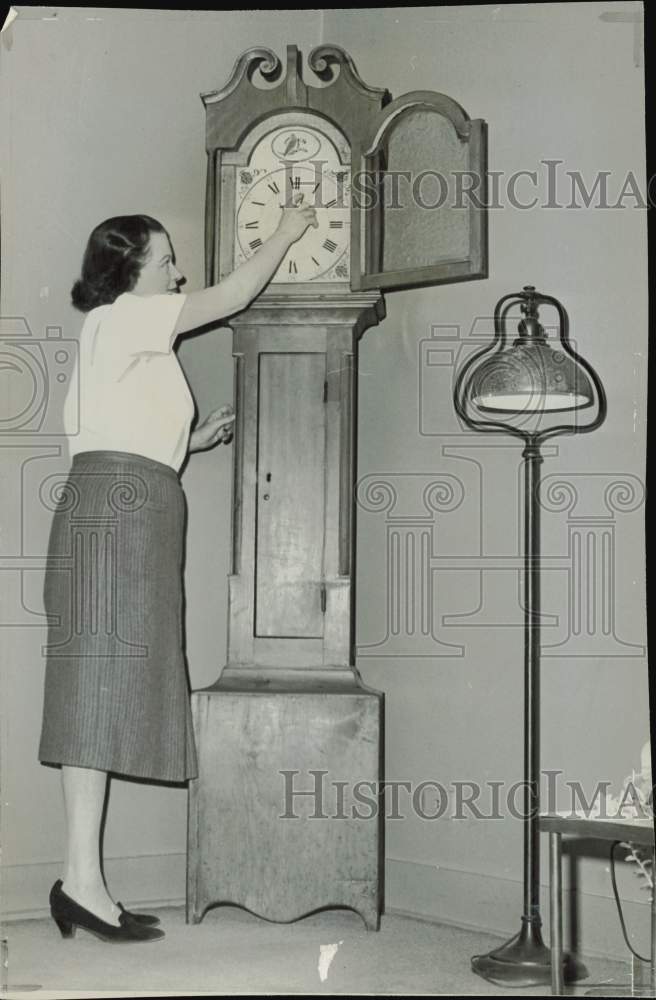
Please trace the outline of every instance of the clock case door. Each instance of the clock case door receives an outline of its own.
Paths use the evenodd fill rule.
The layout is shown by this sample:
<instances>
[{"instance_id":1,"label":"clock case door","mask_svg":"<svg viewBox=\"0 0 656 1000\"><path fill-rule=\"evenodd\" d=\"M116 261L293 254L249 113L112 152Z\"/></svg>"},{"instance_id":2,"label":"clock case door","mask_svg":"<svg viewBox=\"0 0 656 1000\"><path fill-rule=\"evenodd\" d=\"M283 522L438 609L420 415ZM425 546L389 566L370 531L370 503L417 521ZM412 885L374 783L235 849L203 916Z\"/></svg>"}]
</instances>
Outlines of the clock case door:
<instances>
[{"instance_id":1,"label":"clock case door","mask_svg":"<svg viewBox=\"0 0 656 1000\"><path fill-rule=\"evenodd\" d=\"M427 91L413 91L390 102L381 110L353 148L352 209L353 250L351 272L352 290L389 290L483 278L487 278L487 130L484 120L470 120L460 105L445 95Z\"/></svg>"}]
</instances>

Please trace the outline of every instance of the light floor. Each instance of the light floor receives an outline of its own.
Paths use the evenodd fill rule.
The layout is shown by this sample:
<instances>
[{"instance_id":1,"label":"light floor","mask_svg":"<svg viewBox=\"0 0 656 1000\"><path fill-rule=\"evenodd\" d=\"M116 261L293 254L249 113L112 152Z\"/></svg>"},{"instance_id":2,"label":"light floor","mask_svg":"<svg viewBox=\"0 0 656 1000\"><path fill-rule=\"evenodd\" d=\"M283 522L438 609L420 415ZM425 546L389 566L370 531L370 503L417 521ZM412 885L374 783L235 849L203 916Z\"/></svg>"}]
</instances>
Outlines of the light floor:
<instances>
[{"instance_id":1,"label":"light floor","mask_svg":"<svg viewBox=\"0 0 656 1000\"><path fill-rule=\"evenodd\" d=\"M394 914L383 916L379 932L367 932L360 917L351 911L323 911L291 924L273 924L233 906L210 909L200 925L186 925L183 908L166 908L158 912L167 937L148 944L110 945L79 929L73 940L63 940L51 919L27 920L5 924L2 934L8 939L9 979L8 998L143 995L158 993L177 996L209 993L215 995L282 994L372 994L543 996L551 994L548 986L507 990L480 979L470 971L470 956L500 945L500 938ZM569 993L580 996L594 985L628 982L628 963L597 960L587 962L590 978Z\"/></svg>"}]
</instances>

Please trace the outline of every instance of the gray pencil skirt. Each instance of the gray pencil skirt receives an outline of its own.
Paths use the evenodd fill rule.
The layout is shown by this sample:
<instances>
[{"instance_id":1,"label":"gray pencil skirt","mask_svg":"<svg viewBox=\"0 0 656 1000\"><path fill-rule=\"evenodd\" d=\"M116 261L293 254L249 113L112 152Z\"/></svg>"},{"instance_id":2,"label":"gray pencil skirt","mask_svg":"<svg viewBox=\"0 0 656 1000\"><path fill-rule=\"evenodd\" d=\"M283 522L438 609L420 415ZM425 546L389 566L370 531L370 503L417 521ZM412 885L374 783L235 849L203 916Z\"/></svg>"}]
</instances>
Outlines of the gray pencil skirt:
<instances>
[{"instance_id":1,"label":"gray pencil skirt","mask_svg":"<svg viewBox=\"0 0 656 1000\"><path fill-rule=\"evenodd\" d=\"M59 489L50 537L44 590L45 608L49 617L43 717L39 754L41 763L87 767L152 780L180 782L198 775L189 699L189 687L183 648L183 596L182 577L186 504L179 478L171 467L138 455L106 450L76 454L69 476Z\"/></svg>"}]
</instances>

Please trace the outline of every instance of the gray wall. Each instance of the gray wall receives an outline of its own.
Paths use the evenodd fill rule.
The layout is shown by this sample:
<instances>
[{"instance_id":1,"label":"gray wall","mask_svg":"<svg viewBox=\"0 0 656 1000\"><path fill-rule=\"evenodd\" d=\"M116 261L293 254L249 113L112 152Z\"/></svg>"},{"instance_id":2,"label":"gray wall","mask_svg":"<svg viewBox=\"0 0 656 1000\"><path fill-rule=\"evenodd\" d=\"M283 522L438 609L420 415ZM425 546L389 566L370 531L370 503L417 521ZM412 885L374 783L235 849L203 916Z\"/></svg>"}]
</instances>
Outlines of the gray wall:
<instances>
[{"instance_id":1,"label":"gray wall","mask_svg":"<svg viewBox=\"0 0 656 1000\"><path fill-rule=\"evenodd\" d=\"M436 572L433 578L434 633L443 641L464 645L464 657L431 657L431 645L418 634L386 643L385 653L401 648L406 656L375 656L385 632L386 527L426 512L408 474L450 474L464 485L464 501L455 511L434 516L433 553L448 556L511 554L518 551L519 452L515 449L463 448L445 373L427 364L425 342L434 326L459 325L461 336L490 329L489 318L498 298L529 283L560 298L570 314L571 332L581 353L596 366L608 392L609 412L604 428L588 436L558 439L542 475L570 479L580 497L573 511L544 512L544 610L559 615L559 624L545 623L544 643L560 642L567 636L568 528L599 518L615 523L615 633L638 649L582 638L575 655L545 658L543 665L542 767L561 770L559 807L569 808L566 780L580 781L589 792L598 780L612 781L615 792L634 766L639 771L640 749L649 736L647 669L641 646L645 643L643 510L638 482L644 478L647 335L646 214L626 199L627 209L513 209L504 193L504 179L517 170L537 170L540 186L517 183L519 201L546 200L545 159L563 160L561 170L579 170L590 188L598 170L611 171L607 189L615 202L628 171L634 172L644 193L643 69L634 66L633 26L602 21L602 4L535 4L518 6L329 12L325 24L326 37L350 50L365 81L387 86L394 95L417 89L444 91L489 125L489 170L503 171L501 209L490 210L490 272L488 281L388 294L386 322L365 334L360 351L359 477L381 477L399 494L398 504L387 512L358 511L358 665L367 683L387 692L387 777L442 782L522 779L522 635L520 627L476 627L476 623L522 622L512 573L493 570L481 594L478 572ZM471 923L518 929L521 869L521 825L516 821L410 819L387 823L388 891L397 905ZM607 863L589 863L580 865L579 888L588 894L581 917L582 944L623 954L619 926L611 905ZM618 480L637 492L631 512L612 514L603 502L603 491ZM480 599L484 607L469 627L440 626L441 616L474 612ZM626 879L626 893L644 900L632 875ZM630 925L647 933L646 913ZM569 185L563 184L558 200L570 203ZM479 802L484 813L490 810L490 794ZM444 454L449 447L470 461Z\"/></svg>"},{"instance_id":2,"label":"gray wall","mask_svg":"<svg viewBox=\"0 0 656 1000\"><path fill-rule=\"evenodd\" d=\"M55 325L74 338L81 323L67 301L88 232L113 213L148 212L167 225L190 289L203 285L204 115L198 93L222 86L240 52L259 43L282 53L292 41L305 53L323 41L344 46L367 84L388 87L394 96L417 88L444 91L489 125L490 169L503 171L499 209L490 210L490 279L387 295L387 318L361 341L359 386L358 665L366 683L387 693L387 779L479 782L521 780L522 638L516 574L498 565L518 551L519 453L510 447L486 448L459 433L450 399L451 369L430 364L429 344L452 348L473 329L485 329L497 298L530 282L561 299L570 313L573 338L604 380L610 403L606 426L590 437L559 440L544 463L544 475L570 479L579 492L577 506L545 512L547 643L567 639L568 532L604 516L614 534L614 634L584 638L544 661L542 763L591 790L596 779L619 783L638 763L649 732L645 646L643 537L639 485L644 475L647 328L646 217L628 197L621 209L517 209L508 204L504 179L515 170L537 170L540 187L518 184L519 198L546 197L544 158L562 160L562 199L570 200L565 170L579 170L590 187L598 170L610 171L609 190L614 201L629 170L644 190L643 71L634 65L633 25L601 20L604 4L485 7L210 13L139 12L54 8L49 19L26 7L2 41L2 316L24 316L36 338ZM68 465L54 400L51 421L38 433L2 439L0 556L2 609L2 823L4 910L15 915L42 912L48 887L60 871L64 833L57 772L36 762L42 692L42 561L50 519L37 490L44 478ZM409 814L387 824L387 906L502 932L519 929L522 828L517 820L425 819ZM187 634L191 685L201 687L217 677L225 652L231 456L228 448L192 457L183 477L188 500ZM106 837L107 871L119 897L136 900L183 899L186 792L114 781ZM388 530L405 531L418 515L431 535L431 636L416 628L392 635L387 608ZM232 398L231 333L226 329L185 341L179 352L202 414ZM581 865L583 945L591 951L623 953L604 862L592 860ZM463 488L463 502L448 512L423 508L419 487L442 475ZM637 942L647 917L637 879L627 870L621 880ZM397 495L396 508L372 510L365 491L372 478L386 481ZM479 557L474 570L442 569L465 556ZM607 507L603 493L616 481L630 483ZM402 584L403 600L418 601L418 587Z\"/></svg>"}]
</instances>

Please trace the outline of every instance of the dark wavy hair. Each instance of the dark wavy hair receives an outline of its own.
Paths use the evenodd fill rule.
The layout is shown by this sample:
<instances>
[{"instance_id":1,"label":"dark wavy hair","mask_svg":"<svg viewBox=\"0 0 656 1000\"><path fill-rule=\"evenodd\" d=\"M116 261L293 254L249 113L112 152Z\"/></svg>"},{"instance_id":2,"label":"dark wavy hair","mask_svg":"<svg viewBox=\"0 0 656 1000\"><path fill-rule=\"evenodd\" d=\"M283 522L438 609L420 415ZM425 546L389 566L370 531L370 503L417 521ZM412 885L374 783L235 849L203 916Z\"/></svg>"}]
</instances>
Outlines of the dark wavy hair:
<instances>
[{"instance_id":1,"label":"dark wavy hair","mask_svg":"<svg viewBox=\"0 0 656 1000\"><path fill-rule=\"evenodd\" d=\"M71 293L72 303L75 308L85 313L98 306L112 303L121 294L134 288L149 251L150 234L156 232L164 233L168 237L167 231L157 220L149 216L141 214L115 217L105 220L92 231L85 250L80 278L75 282Z\"/></svg>"}]
</instances>

